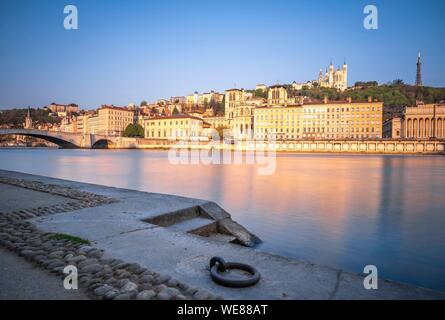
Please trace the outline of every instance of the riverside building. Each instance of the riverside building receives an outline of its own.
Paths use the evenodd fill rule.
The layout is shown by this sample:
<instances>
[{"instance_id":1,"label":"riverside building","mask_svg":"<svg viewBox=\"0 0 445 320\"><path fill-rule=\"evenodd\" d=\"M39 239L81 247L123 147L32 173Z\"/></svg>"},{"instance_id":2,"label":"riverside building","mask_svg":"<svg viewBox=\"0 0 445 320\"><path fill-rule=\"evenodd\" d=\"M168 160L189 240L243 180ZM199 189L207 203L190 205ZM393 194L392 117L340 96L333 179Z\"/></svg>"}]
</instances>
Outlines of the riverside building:
<instances>
[{"instance_id":1,"label":"riverside building","mask_svg":"<svg viewBox=\"0 0 445 320\"><path fill-rule=\"evenodd\" d=\"M254 135L256 139L272 139L283 140L306 139L376 139L382 138L382 122L383 102L369 100L365 102L339 101L328 102L326 99L322 102L310 103L281 106L270 106L255 108L253 117L254 129Z\"/></svg>"},{"instance_id":2,"label":"riverside building","mask_svg":"<svg viewBox=\"0 0 445 320\"><path fill-rule=\"evenodd\" d=\"M445 104L420 104L420 105L406 108L403 116L402 125L402 131L405 138L425 139L434 138L445 138Z\"/></svg>"},{"instance_id":3,"label":"riverside building","mask_svg":"<svg viewBox=\"0 0 445 320\"><path fill-rule=\"evenodd\" d=\"M76 124L77 128L76 131L85 134L96 134L112 136L121 136L124 131L129 124L134 124L138 117L135 117L136 111L128 108L104 105L98 109L97 113L91 114L86 114L78 116L76 120Z\"/></svg>"},{"instance_id":4,"label":"riverside building","mask_svg":"<svg viewBox=\"0 0 445 320\"><path fill-rule=\"evenodd\" d=\"M186 115L178 115L176 116L166 117L148 118L143 120L144 126L145 138L149 139L182 140L190 140L202 138L203 126L203 120L194 116Z\"/></svg>"}]
</instances>

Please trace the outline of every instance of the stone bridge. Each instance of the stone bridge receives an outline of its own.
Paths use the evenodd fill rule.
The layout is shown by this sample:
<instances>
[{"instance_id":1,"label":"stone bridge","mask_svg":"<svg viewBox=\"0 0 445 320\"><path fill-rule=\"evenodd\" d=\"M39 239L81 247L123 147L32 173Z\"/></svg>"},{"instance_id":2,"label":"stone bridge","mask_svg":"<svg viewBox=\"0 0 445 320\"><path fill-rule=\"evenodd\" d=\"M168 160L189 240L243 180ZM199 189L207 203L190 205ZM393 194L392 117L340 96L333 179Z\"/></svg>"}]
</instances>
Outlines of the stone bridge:
<instances>
[{"instance_id":1,"label":"stone bridge","mask_svg":"<svg viewBox=\"0 0 445 320\"><path fill-rule=\"evenodd\" d=\"M54 143L63 148L114 148L119 137L110 137L102 135L91 134L73 133L40 130L34 129L0 129L0 135L16 135L29 136L43 139L50 142Z\"/></svg>"}]
</instances>

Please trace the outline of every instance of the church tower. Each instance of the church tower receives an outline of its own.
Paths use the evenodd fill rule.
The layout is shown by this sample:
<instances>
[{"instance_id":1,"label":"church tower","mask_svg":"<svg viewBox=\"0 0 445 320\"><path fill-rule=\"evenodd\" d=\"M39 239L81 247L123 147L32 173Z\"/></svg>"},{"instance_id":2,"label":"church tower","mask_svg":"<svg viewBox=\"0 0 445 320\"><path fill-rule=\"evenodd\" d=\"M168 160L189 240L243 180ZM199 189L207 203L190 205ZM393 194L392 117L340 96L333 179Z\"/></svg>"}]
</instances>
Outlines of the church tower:
<instances>
[{"instance_id":1,"label":"church tower","mask_svg":"<svg viewBox=\"0 0 445 320\"><path fill-rule=\"evenodd\" d=\"M345 60L343 65L342 68L343 73L342 86L342 90L346 90L348 86L348 78L347 80L348 67Z\"/></svg>"},{"instance_id":2,"label":"church tower","mask_svg":"<svg viewBox=\"0 0 445 320\"><path fill-rule=\"evenodd\" d=\"M334 67L332 61L331 62L329 66L328 82L330 87L333 87L334 85Z\"/></svg>"},{"instance_id":3,"label":"church tower","mask_svg":"<svg viewBox=\"0 0 445 320\"><path fill-rule=\"evenodd\" d=\"M421 56L419 51L417 61L417 67L416 80L415 85L418 86L422 86L421 68Z\"/></svg>"},{"instance_id":4,"label":"church tower","mask_svg":"<svg viewBox=\"0 0 445 320\"><path fill-rule=\"evenodd\" d=\"M30 115L30 109L28 106L28 110L27 115L25 119L24 128L27 129L32 129L32 119Z\"/></svg>"}]
</instances>

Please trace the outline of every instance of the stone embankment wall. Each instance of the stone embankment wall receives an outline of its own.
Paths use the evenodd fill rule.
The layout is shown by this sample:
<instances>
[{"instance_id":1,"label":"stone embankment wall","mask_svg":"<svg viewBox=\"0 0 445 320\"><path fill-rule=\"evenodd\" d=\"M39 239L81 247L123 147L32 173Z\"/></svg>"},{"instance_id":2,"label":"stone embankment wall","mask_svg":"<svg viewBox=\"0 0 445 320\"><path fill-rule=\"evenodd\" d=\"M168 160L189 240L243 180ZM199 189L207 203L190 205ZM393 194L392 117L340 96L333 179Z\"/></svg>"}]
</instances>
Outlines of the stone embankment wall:
<instances>
[{"instance_id":1,"label":"stone embankment wall","mask_svg":"<svg viewBox=\"0 0 445 320\"><path fill-rule=\"evenodd\" d=\"M115 148L159 149L169 149L174 146L178 148L203 149L244 150L273 150L281 152L298 152L331 153L360 153L383 154L445 154L445 141L441 140L365 140L361 141L349 140L329 140L287 141L279 141L266 143L256 142L237 142L233 144L227 143L215 143L199 141L187 142L183 142L164 140L147 139L125 138L118 138Z\"/></svg>"}]
</instances>

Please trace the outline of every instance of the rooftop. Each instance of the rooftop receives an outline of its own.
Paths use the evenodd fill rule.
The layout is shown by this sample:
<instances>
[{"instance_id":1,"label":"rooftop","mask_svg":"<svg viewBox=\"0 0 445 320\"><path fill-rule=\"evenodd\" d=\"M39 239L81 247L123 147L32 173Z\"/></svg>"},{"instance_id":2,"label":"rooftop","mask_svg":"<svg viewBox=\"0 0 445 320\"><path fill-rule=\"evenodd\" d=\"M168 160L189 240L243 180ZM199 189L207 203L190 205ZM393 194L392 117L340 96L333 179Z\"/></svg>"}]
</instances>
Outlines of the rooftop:
<instances>
[{"instance_id":1,"label":"rooftop","mask_svg":"<svg viewBox=\"0 0 445 320\"><path fill-rule=\"evenodd\" d=\"M199 120L203 121L203 119L194 116L183 114L178 114L178 115L162 117L158 116L159 117L148 118L145 120L163 120L180 119L192 119Z\"/></svg>"}]
</instances>

